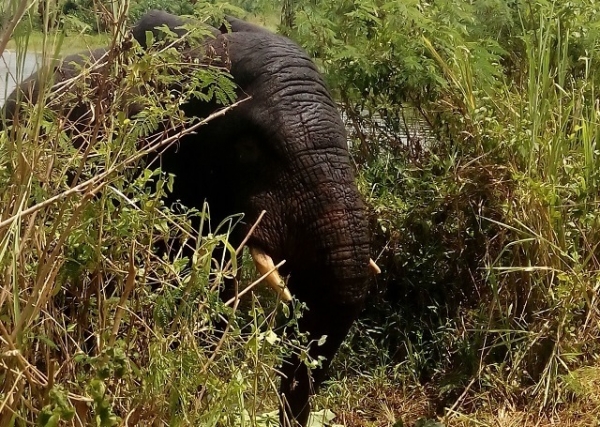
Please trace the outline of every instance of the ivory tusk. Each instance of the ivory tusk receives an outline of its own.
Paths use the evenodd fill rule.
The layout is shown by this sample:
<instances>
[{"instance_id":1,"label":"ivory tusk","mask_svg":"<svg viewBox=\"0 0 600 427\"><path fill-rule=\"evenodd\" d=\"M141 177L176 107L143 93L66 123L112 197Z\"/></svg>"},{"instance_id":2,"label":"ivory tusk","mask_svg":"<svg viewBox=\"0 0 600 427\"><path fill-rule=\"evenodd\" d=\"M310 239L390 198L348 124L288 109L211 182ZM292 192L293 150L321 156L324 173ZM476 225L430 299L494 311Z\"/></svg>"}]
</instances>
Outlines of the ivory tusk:
<instances>
[{"instance_id":1,"label":"ivory tusk","mask_svg":"<svg viewBox=\"0 0 600 427\"><path fill-rule=\"evenodd\" d=\"M288 288L276 269L272 258L262 251L252 247L249 248L250 253L258 271L262 276L272 271L265 279L265 281L278 295L283 301L288 302L292 301L292 296Z\"/></svg>"},{"instance_id":2,"label":"ivory tusk","mask_svg":"<svg viewBox=\"0 0 600 427\"><path fill-rule=\"evenodd\" d=\"M369 262L369 267L375 275L376 274L381 274L381 270L372 258Z\"/></svg>"}]
</instances>

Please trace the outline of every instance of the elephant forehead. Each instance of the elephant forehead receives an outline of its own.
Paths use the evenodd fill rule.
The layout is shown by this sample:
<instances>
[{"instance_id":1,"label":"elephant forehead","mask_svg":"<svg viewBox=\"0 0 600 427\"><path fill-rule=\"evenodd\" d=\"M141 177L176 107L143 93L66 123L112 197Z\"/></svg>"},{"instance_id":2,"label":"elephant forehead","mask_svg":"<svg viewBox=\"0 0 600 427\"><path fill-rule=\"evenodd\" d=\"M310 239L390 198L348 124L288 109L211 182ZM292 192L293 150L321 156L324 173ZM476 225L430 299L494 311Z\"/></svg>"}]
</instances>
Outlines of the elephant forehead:
<instances>
[{"instance_id":1,"label":"elephant forehead","mask_svg":"<svg viewBox=\"0 0 600 427\"><path fill-rule=\"evenodd\" d=\"M251 92L252 100L241 105L237 113L251 126L255 127L262 138L276 149L281 151L283 155L295 157L304 155L313 156L320 156L322 161L327 161L330 156L348 156L348 147L345 129L339 113L333 103L323 95L319 96L311 92L310 85L305 85L301 92L288 88L280 90L273 96L266 96L264 92L255 87Z\"/></svg>"},{"instance_id":2,"label":"elephant forehead","mask_svg":"<svg viewBox=\"0 0 600 427\"><path fill-rule=\"evenodd\" d=\"M237 32L223 35L210 44L222 55L228 56L231 66L230 71L239 89L240 96L249 95L253 98L238 107L238 114L244 117L247 122L261 131L263 138L275 145L275 149L282 149L284 155L295 155L297 151L332 148L347 149L345 130L335 103L332 99L323 79L312 61L300 47L288 39L264 32Z\"/></svg>"},{"instance_id":3,"label":"elephant forehead","mask_svg":"<svg viewBox=\"0 0 600 427\"><path fill-rule=\"evenodd\" d=\"M212 43L216 50L229 59L231 63L231 73L238 84L244 89L261 88L254 91L253 96L272 98L291 95L295 92L323 96L333 105L321 75L313 61L309 57L299 46L290 40L273 34L263 33L235 33L224 35L225 43L221 40L217 40Z\"/></svg>"}]
</instances>

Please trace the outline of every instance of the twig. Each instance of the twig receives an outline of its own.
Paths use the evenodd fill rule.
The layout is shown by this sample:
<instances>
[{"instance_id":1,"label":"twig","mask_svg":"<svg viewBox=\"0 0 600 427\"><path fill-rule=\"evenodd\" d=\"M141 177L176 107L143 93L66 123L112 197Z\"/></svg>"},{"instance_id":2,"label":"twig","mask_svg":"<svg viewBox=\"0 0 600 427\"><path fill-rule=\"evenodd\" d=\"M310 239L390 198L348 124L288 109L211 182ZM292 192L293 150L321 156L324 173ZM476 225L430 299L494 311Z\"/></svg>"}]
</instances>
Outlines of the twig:
<instances>
[{"instance_id":1,"label":"twig","mask_svg":"<svg viewBox=\"0 0 600 427\"><path fill-rule=\"evenodd\" d=\"M160 210L157 210L159 216L170 224L177 228L178 231L183 233L187 235L187 237L192 238L192 234L189 232L176 221L171 218L171 217ZM129 198L122 192L116 188L112 186L108 186L108 188L124 200L128 204L133 208L139 211L143 210L139 206Z\"/></svg>"},{"instance_id":2,"label":"twig","mask_svg":"<svg viewBox=\"0 0 600 427\"><path fill-rule=\"evenodd\" d=\"M22 18L29 6L27 5L32 6L37 3L26 0L22 0L19 4L17 10L15 14L8 24L0 39L0 55L3 53L13 33L15 28L19 22Z\"/></svg>"},{"instance_id":3,"label":"twig","mask_svg":"<svg viewBox=\"0 0 600 427\"><path fill-rule=\"evenodd\" d=\"M14 402L14 398L13 394L15 390L19 384L22 376L23 376L23 371L18 373L16 380L14 380L10 390L6 393L6 397L0 404L0 414L4 414L5 408L9 410L13 416L19 414L15 411L9 406L8 402Z\"/></svg>"},{"instance_id":4,"label":"twig","mask_svg":"<svg viewBox=\"0 0 600 427\"><path fill-rule=\"evenodd\" d=\"M258 284L260 283L273 272L278 270L281 266L285 264L286 260L282 260L281 262L276 265L266 273L263 275L258 279L249 285L242 291L234 297L229 300L224 304L228 306L236 299L240 298Z\"/></svg>"},{"instance_id":5,"label":"twig","mask_svg":"<svg viewBox=\"0 0 600 427\"><path fill-rule=\"evenodd\" d=\"M125 310L125 304L134 287L136 272L134 259L135 249L135 242L131 247L130 254L129 271L126 279L125 288L118 304L111 335L109 341L109 347L113 346L117 336L122 318Z\"/></svg>"},{"instance_id":6,"label":"twig","mask_svg":"<svg viewBox=\"0 0 600 427\"><path fill-rule=\"evenodd\" d=\"M240 255L239 254L257 227L266 213L266 210L263 210L249 231L244 239L236 250L236 255Z\"/></svg>"},{"instance_id":7,"label":"twig","mask_svg":"<svg viewBox=\"0 0 600 427\"><path fill-rule=\"evenodd\" d=\"M210 365L214 362L219 351L223 345L225 341L228 332L230 328L230 324L228 321L222 334L213 352L208 360L204 365L201 370L201 376L205 373ZM236 296L234 299L234 304L232 310L232 316L234 315L237 309L240 299L236 297L238 293L237 280L235 280L236 286L235 292Z\"/></svg>"},{"instance_id":8,"label":"twig","mask_svg":"<svg viewBox=\"0 0 600 427\"><path fill-rule=\"evenodd\" d=\"M3 341L5 341L8 346L13 353L24 375L29 383L32 384L36 383L44 386L47 384L47 380L44 375L40 372L27 361L23 356L21 352L16 347L13 341L9 332L7 331L2 322L0 322L0 332L3 337ZM31 376L30 369L38 376L38 381L34 380Z\"/></svg>"},{"instance_id":9,"label":"twig","mask_svg":"<svg viewBox=\"0 0 600 427\"><path fill-rule=\"evenodd\" d=\"M257 219L252 226L238 247L235 252L236 257L243 249L243 248L248 241L266 213L266 210L262 210ZM231 266L232 262L231 258L226 264L223 270L227 270Z\"/></svg>"}]
</instances>

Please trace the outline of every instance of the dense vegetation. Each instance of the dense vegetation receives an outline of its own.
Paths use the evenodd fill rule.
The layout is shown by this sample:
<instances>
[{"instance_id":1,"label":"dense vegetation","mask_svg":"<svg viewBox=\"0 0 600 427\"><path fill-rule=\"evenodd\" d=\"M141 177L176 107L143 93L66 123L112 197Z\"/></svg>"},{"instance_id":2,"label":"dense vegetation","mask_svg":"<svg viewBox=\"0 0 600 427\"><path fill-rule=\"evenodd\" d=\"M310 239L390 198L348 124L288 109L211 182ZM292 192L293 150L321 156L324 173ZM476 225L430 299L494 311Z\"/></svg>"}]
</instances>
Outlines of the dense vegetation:
<instances>
[{"instance_id":1,"label":"dense vegetation","mask_svg":"<svg viewBox=\"0 0 600 427\"><path fill-rule=\"evenodd\" d=\"M312 3L298 8L293 33L320 61L339 97L353 132L356 162L360 165L362 186L377 219L377 247L384 270L378 284L379 294L365 315L346 356L355 367L382 364L400 380L411 377L427 387L437 407L467 411L509 404L547 414L574 398L588 398L587 381L598 376L595 369L598 338L598 153L597 59L599 11L594 2L534 1L334 2L317 8Z\"/></svg>"},{"instance_id":2,"label":"dense vegetation","mask_svg":"<svg viewBox=\"0 0 600 427\"><path fill-rule=\"evenodd\" d=\"M286 1L280 30L302 44L322 68L347 120L362 190L371 207L375 240L373 250L382 269L366 310L334 365L334 377L317 402L337 413L339 423L380 426L440 415L448 425L525 425L550 419L557 425L597 425L600 404L599 321L600 161L598 147L600 107L597 100L600 7L592 0L429 0L344 0L326 2ZM132 181L127 171L138 161L134 141L165 119L177 127L176 104L156 102L133 126L122 117L123 105L108 106L103 132L88 137L102 142L83 157L67 141L66 132L40 109L32 111L32 120L0 138L0 367L0 425L23 425L25 420L54 426L92 408L96 425L111 425L123 419L184 425L265 425L265 412L274 408L274 365L283 352L301 349L303 344L273 334L274 315L268 295L255 296L235 307L221 303L215 294L221 278L238 267L221 265L209 275L211 252L235 220L198 241L199 252L190 270L183 258L157 260L150 249L153 241L173 232L192 239L185 215L203 215L197 212L171 213L161 206L160 197L169 187L169 177L147 173ZM153 63L174 54L168 50L138 65L119 57L103 84L121 94L128 89L131 66L147 81L167 78ZM147 1L131 3L131 18L150 7L217 17L225 10L223 4ZM227 79L205 70L186 84L231 103ZM281 3L235 2L234 13L280 14ZM79 15L84 1L70 1L74 8L56 10L98 31L99 14ZM62 172L76 168L83 191L71 191ZM235 320L221 339L213 333L219 315ZM52 49L54 33L46 33L45 49ZM245 266L246 283L256 276L251 267ZM121 35L115 30L112 43L119 47ZM118 16L118 10L104 9L108 17Z\"/></svg>"}]
</instances>

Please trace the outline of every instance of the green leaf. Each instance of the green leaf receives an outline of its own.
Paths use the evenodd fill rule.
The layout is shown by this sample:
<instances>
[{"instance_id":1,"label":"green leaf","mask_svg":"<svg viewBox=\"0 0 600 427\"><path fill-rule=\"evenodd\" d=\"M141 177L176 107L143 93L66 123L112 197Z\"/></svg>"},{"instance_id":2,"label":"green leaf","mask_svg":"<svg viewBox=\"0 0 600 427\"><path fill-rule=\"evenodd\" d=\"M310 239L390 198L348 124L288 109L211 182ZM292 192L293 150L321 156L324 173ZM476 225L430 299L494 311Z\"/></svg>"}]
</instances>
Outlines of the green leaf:
<instances>
[{"instance_id":1,"label":"green leaf","mask_svg":"<svg viewBox=\"0 0 600 427\"><path fill-rule=\"evenodd\" d=\"M265 335L265 339L268 343L272 345L276 343L279 339L279 338L276 333L272 330L268 330Z\"/></svg>"},{"instance_id":2,"label":"green leaf","mask_svg":"<svg viewBox=\"0 0 600 427\"><path fill-rule=\"evenodd\" d=\"M306 427L322 427L329 426L330 421L332 421L336 417L335 413L328 409L323 409L323 410L310 413L309 419Z\"/></svg>"},{"instance_id":3,"label":"green leaf","mask_svg":"<svg viewBox=\"0 0 600 427\"><path fill-rule=\"evenodd\" d=\"M444 427L444 425L432 419L421 418L415 423L415 427Z\"/></svg>"}]
</instances>

